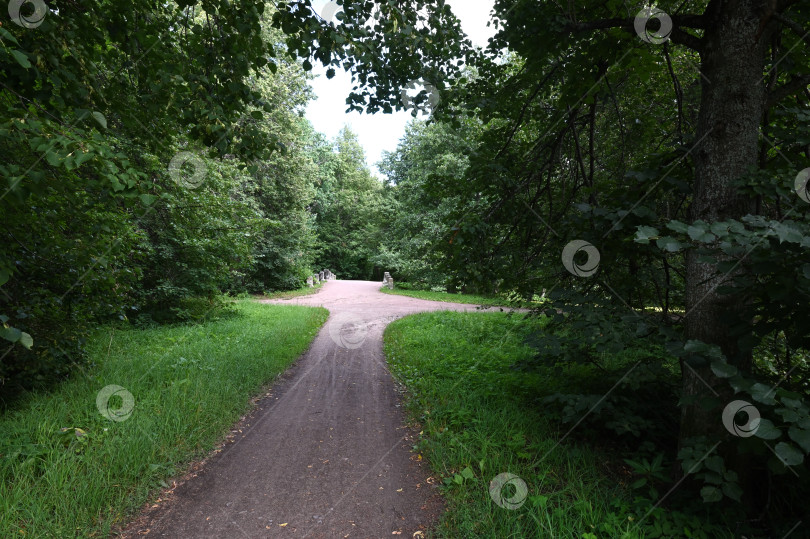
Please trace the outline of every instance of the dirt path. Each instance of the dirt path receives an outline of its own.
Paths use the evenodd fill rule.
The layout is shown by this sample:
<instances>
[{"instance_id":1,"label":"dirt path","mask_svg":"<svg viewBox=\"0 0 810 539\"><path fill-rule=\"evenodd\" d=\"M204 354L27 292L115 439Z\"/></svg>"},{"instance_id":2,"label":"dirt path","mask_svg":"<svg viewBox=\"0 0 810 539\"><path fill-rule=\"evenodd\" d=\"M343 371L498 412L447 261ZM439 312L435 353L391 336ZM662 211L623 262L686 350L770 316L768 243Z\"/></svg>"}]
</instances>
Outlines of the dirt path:
<instances>
[{"instance_id":1,"label":"dirt path","mask_svg":"<svg viewBox=\"0 0 810 539\"><path fill-rule=\"evenodd\" d=\"M383 357L382 336L385 326L395 319L417 312L441 310L475 311L475 305L436 302L380 293L380 282L354 281L329 281L316 295L268 302L326 307L331 314L309 350L258 405L257 410L237 428L238 435L187 480L174 489L168 500L149 511L129 527L125 535L185 538L222 537L414 537L415 532L427 530L443 508L427 469L409 452L414 441L404 425L398 394Z\"/></svg>"}]
</instances>

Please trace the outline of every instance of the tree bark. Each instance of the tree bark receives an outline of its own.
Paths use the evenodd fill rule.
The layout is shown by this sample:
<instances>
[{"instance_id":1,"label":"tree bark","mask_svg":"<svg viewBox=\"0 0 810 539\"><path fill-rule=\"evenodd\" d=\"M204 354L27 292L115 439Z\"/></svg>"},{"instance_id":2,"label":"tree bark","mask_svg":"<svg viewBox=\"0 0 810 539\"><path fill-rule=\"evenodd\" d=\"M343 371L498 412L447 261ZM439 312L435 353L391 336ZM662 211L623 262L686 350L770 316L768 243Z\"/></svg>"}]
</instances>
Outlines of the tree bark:
<instances>
[{"instance_id":1,"label":"tree bark","mask_svg":"<svg viewBox=\"0 0 810 539\"><path fill-rule=\"evenodd\" d=\"M716 221L728 219L739 219L754 211L755 200L738 193L733 185L735 181L757 165L759 129L766 99L763 77L766 52L773 23L761 24L766 15L762 10L764 3L753 0L723 0L710 2L706 12L707 22L701 48L702 91L694 154L695 178L690 215L692 220ZM729 362L743 371L751 370L751 353L740 350L729 326L729 318L740 312L741 298L721 295L715 290L728 276L716 276L716 263L700 262L694 252L687 255L686 302L686 337L719 346ZM683 397L686 403L682 412L680 436L681 445L690 437L699 436L720 439L725 432L721 420L721 412L731 396L726 384L714 377L708 366L694 368L683 365ZM716 396L720 396L721 403L707 409L699 401ZM716 261L723 260L719 252Z\"/></svg>"}]
</instances>

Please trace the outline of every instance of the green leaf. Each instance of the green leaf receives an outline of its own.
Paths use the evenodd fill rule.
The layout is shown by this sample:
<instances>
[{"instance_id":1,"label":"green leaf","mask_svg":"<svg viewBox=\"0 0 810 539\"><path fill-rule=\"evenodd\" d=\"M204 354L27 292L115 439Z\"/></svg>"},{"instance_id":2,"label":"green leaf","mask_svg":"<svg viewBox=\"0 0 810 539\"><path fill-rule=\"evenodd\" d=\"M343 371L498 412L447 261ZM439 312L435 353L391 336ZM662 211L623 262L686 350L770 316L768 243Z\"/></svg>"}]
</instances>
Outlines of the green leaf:
<instances>
[{"instance_id":1,"label":"green leaf","mask_svg":"<svg viewBox=\"0 0 810 539\"><path fill-rule=\"evenodd\" d=\"M721 475L725 469L723 458L717 455L712 455L714 456L707 457L704 462L706 468L716 472Z\"/></svg>"},{"instance_id":2,"label":"green leaf","mask_svg":"<svg viewBox=\"0 0 810 539\"><path fill-rule=\"evenodd\" d=\"M716 239L715 235L707 231L705 227L706 223L697 222L687 228L687 232L689 236L692 240L698 241L704 243L710 243Z\"/></svg>"},{"instance_id":3,"label":"green leaf","mask_svg":"<svg viewBox=\"0 0 810 539\"><path fill-rule=\"evenodd\" d=\"M729 498L738 502L741 500L741 496L743 492L742 488L736 483L723 483L722 487L722 492Z\"/></svg>"},{"instance_id":4,"label":"green leaf","mask_svg":"<svg viewBox=\"0 0 810 539\"><path fill-rule=\"evenodd\" d=\"M770 420L764 418L760 418L757 423L756 426L752 424L751 427L755 427L755 436L762 439L769 440L778 439L781 435L781 431L777 428L774 425Z\"/></svg>"},{"instance_id":5,"label":"green leaf","mask_svg":"<svg viewBox=\"0 0 810 539\"><path fill-rule=\"evenodd\" d=\"M17 62L24 68L29 69L32 65L25 54L20 51L16 50L11 50L11 53L14 57Z\"/></svg>"},{"instance_id":6,"label":"green leaf","mask_svg":"<svg viewBox=\"0 0 810 539\"><path fill-rule=\"evenodd\" d=\"M680 250L684 246L676 238L665 236L657 239L656 244L659 248L669 252L676 252Z\"/></svg>"},{"instance_id":7,"label":"green leaf","mask_svg":"<svg viewBox=\"0 0 810 539\"><path fill-rule=\"evenodd\" d=\"M31 336L27 333L25 332L21 332L20 339L19 341L21 345L30 350L33 345L33 340Z\"/></svg>"},{"instance_id":8,"label":"green leaf","mask_svg":"<svg viewBox=\"0 0 810 539\"><path fill-rule=\"evenodd\" d=\"M93 119L102 127L105 129L107 128L107 123L106 119L102 113L97 111L96 111L92 113L92 115Z\"/></svg>"},{"instance_id":9,"label":"green leaf","mask_svg":"<svg viewBox=\"0 0 810 539\"><path fill-rule=\"evenodd\" d=\"M781 442L775 445L774 451L781 461L787 466L794 466L802 463L804 459L804 456L796 447L789 443L785 442Z\"/></svg>"},{"instance_id":10,"label":"green leaf","mask_svg":"<svg viewBox=\"0 0 810 539\"><path fill-rule=\"evenodd\" d=\"M5 28L0 27L0 34L3 38L8 40L17 45L19 45L18 41L11 33L4 29Z\"/></svg>"},{"instance_id":11,"label":"green leaf","mask_svg":"<svg viewBox=\"0 0 810 539\"><path fill-rule=\"evenodd\" d=\"M788 433L789 437L798 444L806 453L810 453L810 430L800 428L794 425L789 428Z\"/></svg>"},{"instance_id":12,"label":"green leaf","mask_svg":"<svg viewBox=\"0 0 810 539\"><path fill-rule=\"evenodd\" d=\"M772 387L761 383L756 383L750 388L750 393L753 399L765 404L774 404L775 400L773 396L774 395L774 391Z\"/></svg>"},{"instance_id":13,"label":"green leaf","mask_svg":"<svg viewBox=\"0 0 810 539\"><path fill-rule=\"evenodd\" d=\"M729 378L737 374L738 370L735 366L729 364L722 361L715 360L711 362L711 369L716 376L720 378Z\"/></svg>"},{"instance_id":14,"label":"green leaf","mask_svg":"<svg viewBox=\"0 0 810 539\"><path fill-rule=\"evenodd\" d=\"M636 233L635 242L642 244L648 244L650 239L658 239L659 231L653 227L643 226L639 226Z\"/></svg>"},{"instance_id":15,"label":"green leaf","mask_svg":"<svg viewBox=\"0 0 810 539\"><path fill-rule=\"evenodd\" d=\"M685 223L675 220L673 220L667 223L667 227L671 230L678 233L686 233L689 227Z\"/></svg>"},{"instance_id":16,"label":"green leaf","mask_svg":"<svg viewBox=\"0 0 810 539\"><path fill-rule=\"evenodd\" d=\"M466 467L461 473L461 476L466 479L473 479L474 475L473 472L470 467Z\"/></svg>"},{"instance_id":17,"label":"green leaf","mask_svg":"<svg viewBox=\"0 0 810 539\"><path fill-rule=\"evenodd\" d=\"M777 223L774 227L775 230L779 239L780 244L784 242L795 243L801 243L804 238L803 234L797 229L785 223Z\"/></svg>"},{"instance_id":18,"label":"green leaf","mask_svg":"<svg viewBox=\"0 0 810 539\"><path fill-rule=\"evenodd\" d=\"M61 157L56 153L50 150L45 153L46 162L51 166L58 167L62 162Z\"/></svg>"},{"instance_id":19,"label":"green leaf","mask_svg":"<svg viewBox=\"0 0 810 539\"><path fill-rule=\"evenodd\" d=\"M154 195L148 194L141 194L140 196L140 200L142 201L145 206L150 206L156 201L158 197Z\"/></svg>"},{"instance_id":20,"label":"green leaf","mask_svg":"<svg viewBox=\"0 0 810 539\"><path fill-rule=\"evenodd\" d=\"M700 492L702 497L705 502L710 503L717 502L722 500L723 495L720 489L716 487L712 486L704 486Z\"/></svg>"},{"instance_id":21,"label":"green leaf","mask_svg":"<svg viewBox=\"0 0 810 539\"><path fill-rule=\"evenodd\" d=\"M11 327L0 327L0 337L10 342L15 343L20 339L22 333L19 329Z\"/></svg>"},{"instance_id":22,"label":"green leaf","mask_svg":"<svg viewBox=\"0 0 810 539\"><path fill-rule=\"evenodd\" d=\"M645 485L647 483L647 479L646 478L642 478L632 483L630 486L632 489L636 489L641 487Z\"/></svg>"}]
</instances>

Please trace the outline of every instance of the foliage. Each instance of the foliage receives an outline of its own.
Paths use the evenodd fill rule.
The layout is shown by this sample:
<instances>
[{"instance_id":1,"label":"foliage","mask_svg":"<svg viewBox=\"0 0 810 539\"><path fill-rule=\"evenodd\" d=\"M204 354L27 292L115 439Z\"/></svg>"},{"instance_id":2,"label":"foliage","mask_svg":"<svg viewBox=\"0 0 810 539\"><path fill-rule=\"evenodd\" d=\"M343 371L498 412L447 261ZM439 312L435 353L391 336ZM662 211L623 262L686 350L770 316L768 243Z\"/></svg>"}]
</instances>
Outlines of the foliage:
<instances>
[{"instance_id":1,"label":"foliage","mask_svg":"<svg viewBox=\"0 0 810 539\"><path fill-rule=\"evenodd\" d=\"M415 120L409 125L395 152L385 153L380 169L387 177L389 192L396 204L386 223L383 245L389 255L385 265L399 279L416 283L424 287L449 285L453 287L460 283L451 274L445 273L442 255L436 248L436 238L451 238L446 222L451 209L459 205L460 196L448 196L443 187L462 180L467 169L468 155L474 135L474 126L454 130L441 123L426 124Z\"/></svg>"},{"instance_id":2,"label":"foliage","mask_svg":"<svg viewBox=\"0 0 810 539\"><path fill-rule=\"evenodd\" d=\"M0 247L0 336L14 345L3 349L0 372L4 393L12 394L16 386L37 386L67 375L71 366L82 361L83 345L92 326L116 318L144 322L200 319L223 306L222 291L300 287L311 272L313 231L307 208L312 198L310 165L303 159L305 126L297 115L310 96L300 63L285 54L277 32L270 28L264 2L244 0L237 9L219 2L156 5L106 1L89 6L67 5L49 11L36 29L10 24L0 27L0 69L6 82L0 90L4 105L0 118L0 148L6 157L0 169L5 184L0 197L6 241ZM185 155L187 163L173 171L175 158ZM188 61L177 62L179 50Z\"/></svg>"},{"instance_id":3,"label":"foliage","mask_svg":"<svg viewBox=\"0 0 810 539\"><path fill-rule=\"evenodd\" d=\"M286 30L290 46L327 65L346 67L358 83L347 105L372 111L404 106L398 91L420 76L437 88L442 101L432 118L443 125L412 133L386 166L406 184L409 169L424 183L409 198L395 195L400 226L418 219L406 199L455 202L413 227L412 248L387 241L381 258L407 273L425 266L424 253L435 253L448 284L519 293L527 299L542 294L554 301L543 310L573 329L554 344L567 361L590 360L642 337L677 358L681 378L679 447L688 447L695 432L719 442L725 469L737 472L752 519L771 494L756 489L773 475L759 472L762 457L746 467L746 444L728 436L719 418L724 407L746 388L711 370L712 360L724 361L753 384L776 385L794 365L772 365L752 353L764 341L783 334L792 358L806 355L809 324L801 311L810 296L806 264L809 211L793 181L808 157L806 123L810 66L802 29L808 21L808 10L796 3L778 4L763 19L752 3L703 2L687 6L667 1L656 6L672 17L673 33L662 43L637 32L634 16L617 2L588 2L582 6L496 0L493 13L496 34L485 51L472 50L443 1L430 7L418 0L385 4L379 22L364 23L371 10L368 2L351 3L335 21L318 20L305 0L284 4L274 22ZM430 148L436 134L464 128L477 125L464 156L470 159L455 177L419 148ZM560 263L560 256L573 239L592 245L595 273L584 277ZM784 440L778 454L799 461L797 440ZM740 37L755 45L750 54L738 55ZM581 267L586 261L582 252L564 263ZM808 400L806 391L794 391L796 400Z\"/></svg>"},{"instance_id":4,"label":"foliage","mask_svg":"<svg viewBox=\"0 0 810 539\"><path fill-rule=\"evenodd\" d=\"M414 449L429 461L450 504L437 529L438 537L478 536L565 537L732 537L733 514L721 515L697 504L682 503L679 509L655 506L659 499L648 492L651 485L659 489L666 485L663 457L652 456L627 464L619 457L628 450L612 443L588 444L584 435L569 436L570 428L554 410L537 404L557 392L571 388L592 386L605 377L593 364L560 372L554 366L533 372L520 372L512 367L532 357L535 351L524 343L531 335L543 334L544 321L526 320L500 313L441 313L416 314L392 323L385 332L385 353L396 379L407 387L406 400L410 417L422 434ZM490 495L491 479L508 471L525 481L528 490L513 510L496 505ZM605 358L610 364L621 365L632 357ZM640 378L637 385L628 382L628 389L645 385ZM517 493L513 490L502 494L509 499Z\"/></svg>"},{"instance_id":5,"label":"foliage","mask_svg":"<svg viewBox=\"0 0 810 539\"><path fill-rule=\"evenodd\" d=\"M381 223L385 214L385 200L382 184L370 172L365 164L364 154L355 134L349 128L344 128L332 144L320 138L313 141L312 151L318 167L316 193L311 209L314 214L317 233L317 267L327 268L346 279L370 279L382 276L382 269L374 263L381 236Z\"/></svg>"}]
</instances>

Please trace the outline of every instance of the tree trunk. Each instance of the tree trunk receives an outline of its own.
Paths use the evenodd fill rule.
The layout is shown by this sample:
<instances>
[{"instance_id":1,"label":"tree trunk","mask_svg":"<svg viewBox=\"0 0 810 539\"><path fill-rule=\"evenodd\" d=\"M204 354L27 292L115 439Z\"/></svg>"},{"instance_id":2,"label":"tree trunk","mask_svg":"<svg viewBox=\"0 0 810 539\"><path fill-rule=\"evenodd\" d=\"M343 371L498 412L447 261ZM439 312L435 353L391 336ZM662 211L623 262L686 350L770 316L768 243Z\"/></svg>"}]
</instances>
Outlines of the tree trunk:
<instances>
[{"instance_id":1,"label":"tree trunk","mask_svg":"<svg viewBox=\"0 0 810 539\"><path fill-rule=\"evenodd\" d=\"M761 10L763 3L752 0L711 1L706 12L710 21L705 32L701 52L702 91L694 154L695 178L690 219L710 222L728 219L739 219L754 211L755 200L736 193L733 182L757 165L759 128L765 103L764 58L773 25L761 26L764 14ZM695 339L719 346L729 362L744 371L751 370L751 354L740 350L729 326L729 317L739 312L740 298L721 295L715 290L728 276L716 277L716 265L699 261L694 252L687 255L686 304L686 334L689 339ZM714 377L708 366L691 368L682 364L683 398L686 403L682 411L680 439L682 445L689 437L704 436L717 440L722 439L725 430L721 421L721 412L732 396L726 384ZM715 401L707 410L706 399L716 398L715 393L720 396L720 404ZM718 251L717 260L723 260Z\"/></svg>"}]
</instances>

